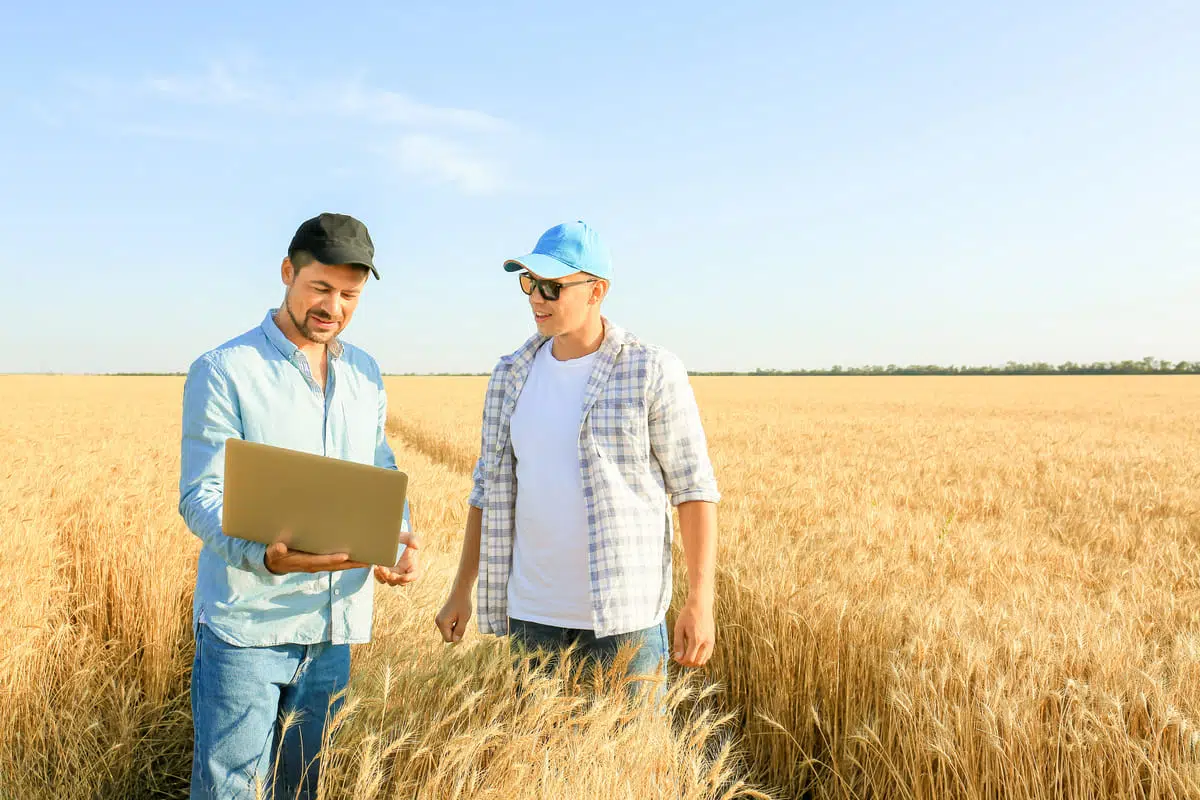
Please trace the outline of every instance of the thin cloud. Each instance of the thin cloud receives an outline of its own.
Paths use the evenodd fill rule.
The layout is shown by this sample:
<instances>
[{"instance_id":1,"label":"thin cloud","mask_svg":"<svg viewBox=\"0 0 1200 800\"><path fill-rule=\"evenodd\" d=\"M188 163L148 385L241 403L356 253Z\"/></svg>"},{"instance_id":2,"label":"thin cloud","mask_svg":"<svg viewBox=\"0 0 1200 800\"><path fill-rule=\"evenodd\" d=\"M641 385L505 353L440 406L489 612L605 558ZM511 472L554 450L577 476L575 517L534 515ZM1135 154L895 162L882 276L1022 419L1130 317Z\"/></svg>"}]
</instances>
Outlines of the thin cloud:
<instances>
[{"instance_id":1,"label":"thin cloud","mask_svg":"<svg viewBox=\"0 0 1200 800\"><path fill-rule=\"evenodd\" d=\"M467 195L492 195L500 191L505 183L502 169L498 164L468 150L453 141L424 134L411 134L402 137L397 141L392 151L393 160L406 173L425 178L433 182L454 185Z\"/></svg>"},{"instance_id":2,"label":"thin cloud","mask_svg":"<svg viewBox=\"0 0 1200 800\"><path fill-rule=\"evenodd\" d=\"M274 79L253 60L243 58L211 61L203 70L187 73L156 74L137 81L122 83L106 76L75 76L69 80L76 101L83 99L91 104L90 122L129 135L203 142L238 139L249 141L256 130L277 127L282 120L304 121L296 130L344 142L347 147L385 159L394 169L432 184L450 186L468 195L492 195L507 189L504 153L512 154L519 139L513 124L483 111L424 103L400 91L369 85L361 77L302 84ZM122 118L104 126L102 115L120 106ZM201 107L210 110L200 120L191 109ZM313 115L312 109L323 109L323 114Z\"/></svg>"},{"instance_id":3,"label":"thin cloud","mask_svg":"<svg viewBox=\"0 0 1200 800\"><path fill-rule=\"evenodd\" d=\"M473 132L483 134L499 134L511 131L510 123L481 111L423 103L401 92L365 85L360 80L326 81L313 86L296 87L268 81L244 62L214 61L200 74L159 76L147 79L142 85L145 91L160 98L188 104L219 106L257 106L260 110L299 116L308 113L308 109L319 108L349 118L401 127Z\"/></svg>"},{"instance_id":4,"label":"thin cloud","mask_svg":"<svg viewBox=\"0 0 1200 800\"><path fill-rule=\"evenodd\" d=\"M272 101L276 92L270 87L252 78L244 67L218 61L210 63L207 69L199 75L171 75L151 77L143 81L142 88L149 94L180 102L203 105L261 104Z\"/></svg>"},{"instance_id":5,"label":"thin cloud","mask_svg":"<svg viewBox=\"0 0 1200 800\"><path fill-rule=\"evenodd\" d=\"M357 82L348 82L341 85L330 85L325 90L334 106L345 115L401 126L460 130L489 134L505 133L511 131L511 125L505 121L481 111L432 105L419 102L402 93L365 86Z\"/></svg>"}]
</instances>

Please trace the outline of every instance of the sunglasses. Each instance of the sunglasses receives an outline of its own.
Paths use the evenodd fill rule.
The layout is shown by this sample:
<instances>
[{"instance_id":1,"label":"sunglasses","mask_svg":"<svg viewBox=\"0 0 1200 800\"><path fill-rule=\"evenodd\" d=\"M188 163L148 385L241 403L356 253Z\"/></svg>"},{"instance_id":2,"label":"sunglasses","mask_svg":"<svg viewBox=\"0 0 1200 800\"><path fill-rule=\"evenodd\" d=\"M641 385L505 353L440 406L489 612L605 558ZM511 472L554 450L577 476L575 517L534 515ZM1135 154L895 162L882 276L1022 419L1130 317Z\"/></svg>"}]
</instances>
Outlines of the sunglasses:
<instances>
[{"instance_id":1,"label":"sunglasses","mask_svg":"<svg viewBox=\"0 0 1200 800\"><path fill-rule=\"evenodd\" d=\"M597 278L567 282L561 282L537 278L527 272L523 272L519 276L521 288L526 295L531 295L536 288L545 301L555 301L559 299L562 288L571 286L598 282Z\"/></svg>"}]
</instances>

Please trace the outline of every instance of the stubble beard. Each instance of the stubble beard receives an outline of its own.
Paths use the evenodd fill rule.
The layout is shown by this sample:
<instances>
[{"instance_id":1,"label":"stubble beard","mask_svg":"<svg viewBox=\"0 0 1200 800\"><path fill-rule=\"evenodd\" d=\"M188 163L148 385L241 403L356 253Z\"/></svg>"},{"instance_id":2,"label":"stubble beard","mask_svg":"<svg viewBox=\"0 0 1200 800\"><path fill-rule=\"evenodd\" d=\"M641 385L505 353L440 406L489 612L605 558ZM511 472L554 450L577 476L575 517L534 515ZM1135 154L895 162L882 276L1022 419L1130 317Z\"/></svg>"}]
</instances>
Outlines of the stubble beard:
<instances>
[{"instance_id":1,"label":"stubble beard","mask_svg":"<svg viewBox=\"0 0 1200 800\"><path fill-rule=\"evenodd\" d=\"M300 334L308 340L318 344L326 344L334 338L340 332L340 328L327 332L314 330L308 323L308 314L306 314L303 320L297 319L290 306L290 302L286 301L284 305L289 317Z\"/></svg>"}]
</instances>

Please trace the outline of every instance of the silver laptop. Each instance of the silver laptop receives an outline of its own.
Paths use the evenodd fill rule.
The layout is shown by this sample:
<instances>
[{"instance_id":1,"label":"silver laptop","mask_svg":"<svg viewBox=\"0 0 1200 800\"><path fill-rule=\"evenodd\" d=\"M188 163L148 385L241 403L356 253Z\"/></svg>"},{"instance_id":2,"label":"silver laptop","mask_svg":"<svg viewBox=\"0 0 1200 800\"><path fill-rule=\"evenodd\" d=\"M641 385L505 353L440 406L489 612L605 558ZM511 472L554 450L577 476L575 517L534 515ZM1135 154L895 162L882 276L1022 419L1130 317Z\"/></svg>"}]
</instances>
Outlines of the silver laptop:
<instances>
[{"instance_id":1,"label":"silver laptop","mask_svg":"<svg viewBox=\"0 0 1200 800\"><path fill-rule=\"evenodd\" d=\"M232 438L226 441L222 529L226 535L271 545L285 530L291 534L284 541L290 548L318 554L347 553L353 561L390 566L396 564L400 550L399 541L408 477L404 472Z\"/></svg>"}]
</instances>

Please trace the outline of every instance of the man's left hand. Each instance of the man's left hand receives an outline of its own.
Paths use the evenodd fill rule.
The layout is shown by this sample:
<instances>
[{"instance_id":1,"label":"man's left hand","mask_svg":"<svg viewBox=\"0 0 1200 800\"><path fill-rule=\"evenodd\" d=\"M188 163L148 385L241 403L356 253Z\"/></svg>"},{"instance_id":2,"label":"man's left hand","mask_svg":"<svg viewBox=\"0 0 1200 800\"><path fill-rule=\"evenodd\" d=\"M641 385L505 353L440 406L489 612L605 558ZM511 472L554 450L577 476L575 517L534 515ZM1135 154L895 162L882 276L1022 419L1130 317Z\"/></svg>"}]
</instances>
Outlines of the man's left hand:
<instances>
[{"instance_id":1,"label":"man's left hand","mask_svg":"<svg viewBox=\"0 0 1200 800\"><path fill-rule=\"evenodd\" d=\"M415 533L402 532L400 536L400 542L404 543L406 547L400 559L394 567L375 566L373 571L376 579L379 583L392 586L407 585L415 581L420 577L421 571L418 552L420 545L419 539Z\"/></svg>"},{"instance_id":2,"label":"man's left hand","mask_svg":"<svg viewBox=\"0 0 1200 800\"><path fill-rule=\"evenodd\" d=\"M675 625L674 636L673 659L683 667L703 667L712 655L715 645L715 623L712 602L693 602L690 598L680 612Z\"/></svg>"}]
</instances>

